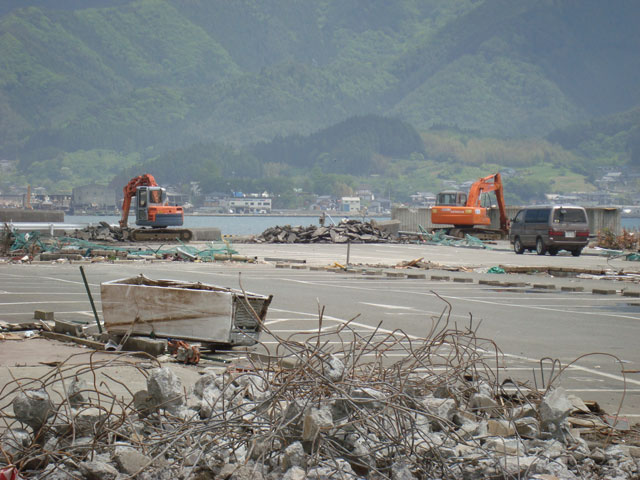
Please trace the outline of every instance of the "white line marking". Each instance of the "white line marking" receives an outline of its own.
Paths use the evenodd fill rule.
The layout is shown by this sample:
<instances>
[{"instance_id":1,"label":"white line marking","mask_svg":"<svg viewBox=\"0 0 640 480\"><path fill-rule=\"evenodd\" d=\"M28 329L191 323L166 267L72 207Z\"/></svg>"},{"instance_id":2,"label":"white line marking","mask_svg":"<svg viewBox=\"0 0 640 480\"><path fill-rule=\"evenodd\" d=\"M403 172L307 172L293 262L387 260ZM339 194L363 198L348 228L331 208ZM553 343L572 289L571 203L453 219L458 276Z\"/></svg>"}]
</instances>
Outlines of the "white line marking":
<instances>
[{"instance_id":1,"label":"white line marking","mask_svg":"<svg viewBox=\"0 0 640 480\"><path fill-rule=\"evenodd\" d=\"M416 309L412 307L393 305L384 304L380 304L365 302L359 302L360 304L372 306L382 308L392 309L405 310L416 310Z\"/></svg>"},{"instance_id":2,"label":"white line marking","mask_svg":"<svg viewBox=\"0 0 640 480\"><path fill-rule=\"evenodd\" d=\"M45 301L23 302L0 302L0 306L9 305L26 305L47 304L55 304L78 303L86 303L86 301L74 301L70 300L68 301Z\"/></svg>"},{"instance_id":3,"label":"white line marking","mask_svg":"<svg viewBox=\"0 0 640 480\"><path fill-rule=\"evenodd\" d=\"M622 382L626 382L627 384L640 385L640 380L635 380L618 375L610 374L608 373L577 365L571 365L569 368L573 370L578 370L587 373L596 377L602 377ZM351 321L349 325L359 327L373 331L390 334L394 332L390 330L360 323L359 322ZM524 361L534 364L539 364L540 360L524 356L502 352L503 357ZM420 337L408 334L403 335L406 339L419 340ZM327 316L326 318L329 318L347 323L347 320ZM344 342L334 342L337 344L341 344ZM401 333L396 331L397 335L401 335ZM481 352L485 351L482 349L477 349ZM496 358L493 354L491 358ZM292 313L301 313L299 312L289 312ZM483 302L487 304L491 302Z\"/></svg>"}]
</instances>

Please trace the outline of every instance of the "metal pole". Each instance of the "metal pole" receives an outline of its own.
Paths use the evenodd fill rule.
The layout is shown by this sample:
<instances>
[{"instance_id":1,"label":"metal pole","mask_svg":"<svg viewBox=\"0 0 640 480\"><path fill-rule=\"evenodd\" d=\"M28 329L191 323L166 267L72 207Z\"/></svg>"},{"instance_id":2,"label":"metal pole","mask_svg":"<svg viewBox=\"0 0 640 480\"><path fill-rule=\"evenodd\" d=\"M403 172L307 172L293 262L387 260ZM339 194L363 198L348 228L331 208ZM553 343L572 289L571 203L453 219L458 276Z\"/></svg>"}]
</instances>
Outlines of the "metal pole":
<instances>
[{"instance_id":1,"label":"metal pole","mask_svg":"<svg viewBox=\"0 0 640 480\"><path fill-rule=\"evenodd\" d=\"M350 239L347 243L347 254L346 265L349 266L350 262L350 243L351 245Z\"/></svg>"},{"instance_id":2,"label":"metal pole","mask_svg":"<svg viewBox=\"0 0 640 480\"><path fill-rule=\"evenodd\" d=\"M99 333L103 333L102 327L96 310L90 288L86 278L83 266L79 266L80 270L83 280L90 302L96 322L98 327Z\"/></svg>"}]
</instances>

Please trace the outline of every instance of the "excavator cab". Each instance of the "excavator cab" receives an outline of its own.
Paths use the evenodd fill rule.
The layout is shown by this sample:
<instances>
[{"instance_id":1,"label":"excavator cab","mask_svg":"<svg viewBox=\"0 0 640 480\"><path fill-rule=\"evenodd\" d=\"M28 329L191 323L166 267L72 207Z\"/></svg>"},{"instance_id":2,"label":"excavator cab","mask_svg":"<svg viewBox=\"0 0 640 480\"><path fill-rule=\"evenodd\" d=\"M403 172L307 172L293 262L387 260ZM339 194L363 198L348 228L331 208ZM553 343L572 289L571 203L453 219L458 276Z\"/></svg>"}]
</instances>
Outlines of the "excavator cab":
<instances>
[{"instance_id":1,"label":"excavator cab","mask_svg":"<svg viewBox=\"0 0 640 480\"><path fill-rule=\"evenodd\" d=\"M167 197L165 189L157 186L139 186L136 190L136 224L140 226L162 227L175 226L181 226L183 223L183 215L181 207L172 207L168 205Z\"/></svg>"},{"instance_id":2,"label":"excavator cab","mask_svg":"<svg viewBox=\"0 0 640 480\"><path fill-rule=\"evenodd\" d=\"M439 193L436 198L436 205L451 206L462 206L466 205L467 199L467 193L460 191L444 191Z\"/></svg>"}]
</instances>

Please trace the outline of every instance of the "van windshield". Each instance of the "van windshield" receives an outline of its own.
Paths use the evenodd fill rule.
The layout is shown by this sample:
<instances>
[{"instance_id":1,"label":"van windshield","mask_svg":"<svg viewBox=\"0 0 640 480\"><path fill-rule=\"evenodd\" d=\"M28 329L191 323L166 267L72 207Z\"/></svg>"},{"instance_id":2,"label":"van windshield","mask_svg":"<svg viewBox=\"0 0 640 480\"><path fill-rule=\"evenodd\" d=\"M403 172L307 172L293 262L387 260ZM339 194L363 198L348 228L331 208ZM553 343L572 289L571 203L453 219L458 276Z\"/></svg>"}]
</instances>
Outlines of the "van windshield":
<instances>
[{"instance_id":1,"label":"van windshield","mask_svg":"<svg viewBox=\"0 0 640 480\"><path fill-rule=\"evenodd\" d=\"M554 211L554 215L553 219L554 223L587 223L587 221L584 210L576 208L562 208Z\"/></svg>"}]
</instances>

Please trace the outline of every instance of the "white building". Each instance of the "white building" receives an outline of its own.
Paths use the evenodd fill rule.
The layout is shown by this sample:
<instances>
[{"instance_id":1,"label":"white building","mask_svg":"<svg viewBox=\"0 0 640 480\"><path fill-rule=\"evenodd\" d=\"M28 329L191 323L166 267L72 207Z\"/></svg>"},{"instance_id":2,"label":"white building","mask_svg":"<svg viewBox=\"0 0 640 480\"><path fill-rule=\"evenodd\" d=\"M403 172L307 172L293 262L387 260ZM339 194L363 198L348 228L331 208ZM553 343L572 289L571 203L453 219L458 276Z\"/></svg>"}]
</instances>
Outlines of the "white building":
<instances>
[{"instance_id":1,"label":"white building","mask_svg":"<svg viewBox=\"0 0 640 480\"><path fill-rule=\"evenodd\" d=\"M360 199L359 197L341 197L341 207L340 209L342 212L355 213L359 212L361 208Z\"/></svg>"},{"instance_id":2,"label":"white building","mask_svg":"<svg viewBox=\"0 0 640 480\"><path fill-rule=\"evenodd\" d=\"M271 213L271 198L257 197L243 197L241 198L230 198L228 201L228 208L235 213Z\"/></svg>"}]
</instances>

